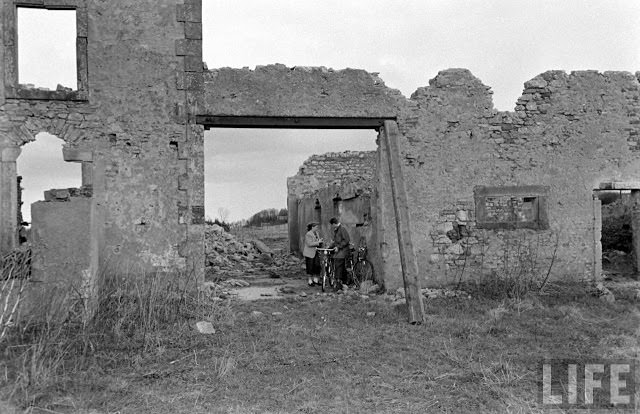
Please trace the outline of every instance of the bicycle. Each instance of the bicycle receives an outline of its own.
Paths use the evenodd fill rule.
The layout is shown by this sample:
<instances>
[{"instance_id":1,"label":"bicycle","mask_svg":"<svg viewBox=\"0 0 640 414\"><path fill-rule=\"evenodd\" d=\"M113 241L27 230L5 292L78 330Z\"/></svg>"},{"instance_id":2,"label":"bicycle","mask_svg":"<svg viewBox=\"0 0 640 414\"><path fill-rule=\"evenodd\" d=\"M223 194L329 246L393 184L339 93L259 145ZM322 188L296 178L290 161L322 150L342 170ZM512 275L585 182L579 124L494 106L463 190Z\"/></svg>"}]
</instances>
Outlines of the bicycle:
<instances>
[{"instance_id":1,"label":"bicycle","mask_svg":"<svg viewBox=\"0 0 640 414\"><path fill-rule=\"evenodd\" d=\"M357 250L357 256L355 264L352 265L351 276L353 282L356 288L360 288L363 282L373 280L373 267L371 263L367 260L367 248L366 244L362 243Z\"/></svg>"},{"instance_id":2,"label":"bicycle","mask_svg":"<svg viewBox=\"0 0 640 414\"><path fill-rule=\"evenodd\" d=\"M334 270L332 255L335 249L321 248L316 248L316 251L320 254L321 274L321 288L324 293L327 286L329 286L334 289L336 289L337 283Z\"/></svg>"}]
</instances>

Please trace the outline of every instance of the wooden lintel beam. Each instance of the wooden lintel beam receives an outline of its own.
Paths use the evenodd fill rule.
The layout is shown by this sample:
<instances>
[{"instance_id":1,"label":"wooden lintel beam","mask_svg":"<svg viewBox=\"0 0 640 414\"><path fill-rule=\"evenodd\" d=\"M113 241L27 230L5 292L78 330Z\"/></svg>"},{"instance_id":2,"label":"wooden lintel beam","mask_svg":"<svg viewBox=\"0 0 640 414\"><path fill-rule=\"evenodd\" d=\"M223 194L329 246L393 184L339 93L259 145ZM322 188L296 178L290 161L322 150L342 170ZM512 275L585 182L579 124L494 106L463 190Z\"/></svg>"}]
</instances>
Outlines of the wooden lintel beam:
<instances>
[{"instance_id":1,"label":"wooden lintel beam","mask_svg":"<svg viewBox=\"0 0 640 414\"><path fill-rule=\"evenodd\" d=\"M385 121L381 138L387 150L391 185L401 263L407 305L409 322L413 324L422 324L425 320L425 315L421 292L417 260L411 238L411 227L407 191L401 167L399 141L400 134L396 121Z\"/></svg>"},{"instance_id":2,"label":"wooden lintel beam","mask_svg":"<svg viewBox=\"0 0 640 414\"><path fill-rule=\"evenodd\" d=\"M242 116L222 116L200 115L196 117L196 123L204 125L205 129L216 128L295 128L318 129L372 129L379 130L384 124L387 118L353 118L331 117L296 117Z\"/></svg>"}]
</instances>

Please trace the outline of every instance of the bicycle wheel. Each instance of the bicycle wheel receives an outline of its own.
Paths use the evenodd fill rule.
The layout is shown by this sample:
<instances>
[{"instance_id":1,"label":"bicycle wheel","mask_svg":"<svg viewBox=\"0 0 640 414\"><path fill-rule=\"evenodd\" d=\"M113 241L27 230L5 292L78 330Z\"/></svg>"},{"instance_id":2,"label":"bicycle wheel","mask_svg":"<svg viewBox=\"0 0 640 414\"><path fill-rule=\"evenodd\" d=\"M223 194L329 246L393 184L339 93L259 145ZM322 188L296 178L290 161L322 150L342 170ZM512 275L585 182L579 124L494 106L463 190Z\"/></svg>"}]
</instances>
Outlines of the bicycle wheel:
<instances>
[{"instance_id":1,"label":"bicycle wheel","mask_svg":"<svg viewBox=\"0 0 640 414\"><path fill-rule=\"evenodd\" d=\"M354 280L357 287L359 287L363 282L368 280L372 280L373 276L373 267L371 263L366 260L360 260L355 264L354 269Z\"/></svg>"},{"instance_id":2,"label":"bicycle wheel","mask_svg":"<svg viewBox=\"0 0 640 414\"><path fill-rule=\"evenodd\" d=\"M325 290L327 283L327 271L325 266L323 266L321 274L322 281L321 282L321 288L322 292L325 292Z\"/></svg>"},{"instance_id":3,"label":"bicycle wheel","mask_svg":"<svg viewBox=\"0 0 640 414\"><path fill-rule=\"evenodd\" d=\"M328 279L329 277L329 284L333 291L334 290L336 289L336 284L337 284L335 276L335 272L333 268L334 267L330 267L328 272L329 274Z\"/></svg>"}]
</instances>

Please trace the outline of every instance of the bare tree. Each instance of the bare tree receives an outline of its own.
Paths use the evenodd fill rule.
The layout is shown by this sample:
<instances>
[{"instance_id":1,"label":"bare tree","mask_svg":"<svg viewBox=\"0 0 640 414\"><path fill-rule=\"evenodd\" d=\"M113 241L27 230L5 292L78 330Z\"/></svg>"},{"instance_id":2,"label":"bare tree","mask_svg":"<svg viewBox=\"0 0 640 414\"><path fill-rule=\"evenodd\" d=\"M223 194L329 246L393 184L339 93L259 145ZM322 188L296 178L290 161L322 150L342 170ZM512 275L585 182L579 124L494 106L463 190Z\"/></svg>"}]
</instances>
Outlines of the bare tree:
<instances>
[{"instance_id":1,"label":"bare tree","mask_svg":"<svg viewBox=\"0 0 640 414\"><path fill-rule=\"evenodd\" d=\"M221 222L226 223L229 217L230 212L227 208L221 207L219 207L217 211L218 213L218 217Z\"/></svg>"}]
</instances>

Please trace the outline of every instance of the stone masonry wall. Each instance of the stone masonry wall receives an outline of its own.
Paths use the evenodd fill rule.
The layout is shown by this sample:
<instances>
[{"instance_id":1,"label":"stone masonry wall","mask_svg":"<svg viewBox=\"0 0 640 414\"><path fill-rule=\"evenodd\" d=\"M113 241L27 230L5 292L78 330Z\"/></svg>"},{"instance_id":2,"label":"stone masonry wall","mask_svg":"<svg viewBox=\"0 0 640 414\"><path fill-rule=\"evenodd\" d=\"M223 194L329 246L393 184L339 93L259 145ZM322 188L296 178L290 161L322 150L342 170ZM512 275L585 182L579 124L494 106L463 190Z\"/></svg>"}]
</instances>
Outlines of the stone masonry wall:
<instances>
[{"instance_id":1,"label":"stone masonry wall","mask_svg":"<svg viewBox=\"0 0 640 414\"><path fill-rule=\"evenodd\" d=\"M516 245L536 257L538 267L545 270L554 259L552 274L557 277L593 278L595 270L595 254L600 230L594 226L593 190L599 188L599 182L637 180L640 162L637 152L638 115L640 88L637 77L625 72L547 72L526 83L523 95L519 98L514 112L500 112L493 109L490 90L466 70L455 69L440 72L428 87L416 91L399 121L403 134L404 171L411 198L411 213L414 227L413 240L427 284L451 283L468 275L500 271ZM549 225L542 229L476 229L474 190L477 186L548 186L549 194L545 201ZM456 211L466 211L464 234L455 234Z\"/></svg>"},{"instance_id":2,"label":"stone masonry wall","mask_svg":"<svg viewBox=\"0 0 640 414\"><path fill-rule=\"evenodd\" d=\"M376 151L345 151L343 152L335 152L318 155L312 155L309 159L305 160L296 175L287 179L288 193L292 195L300 196L309 194L316 190L324 187L328 184L335 181L341 182L345 180L357 180L372 181L376 167Z\"/></svg>"},{"instance_id":3,"label":"stone masonry wall","mask_svg":"<svg viewBox=\"0 0 640 414\"><path fill-rule=\"evenodd\" d=\"M371 221L371 194L375 185L373 179L376 169L376 153L372 151L347 151L313 155L302 163L297 175L287 178L288 195L290 252L302 252L307 223L314 221L321 223L323 234L331 235L329 221L332 216L339 217L356 240L366 233L370 245L376 243L372 238L372 230L356 229L366 221L368 226ZM333 200L337 198L341 200L338 204Z\"/></svg>"},{"instance_id":4,"label":"stone masonry wall","mask_svg":"<svg viewBox=\"0 0 640 414\"><path fill-rule=\"evenodd\" d=\"M87 71L90 75L83 94L66 97L48 97L40 92L21 91L20 98L4 97L0 104L0 150L18 149L43 130L65 140L65 150L80 156L68 160L91 163L93 194L90 211L91 261L95 273L101 268L132 275L157 270L181 270L201 274L203 269L203 214L202 127L195 124L195 107L202 103L201 4L199 0L153 0L132 1L68 0L78 8L78 42L85 42ZM11 192L0 182L0 202L7 203ZM4 41L3 54L6 62L14 45ZM12 0L2 0L6 11L15 6ZM12 166L2 169L4 176L10 175ZM50 2L33 2L37 7ZM3 72L7 78L7 63Z\"/></svg>"}]
</instances>

